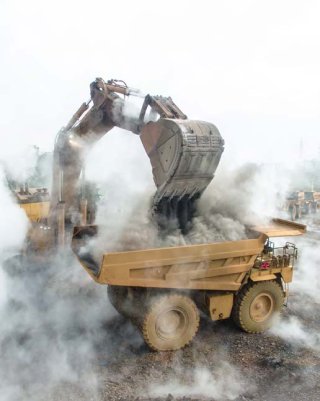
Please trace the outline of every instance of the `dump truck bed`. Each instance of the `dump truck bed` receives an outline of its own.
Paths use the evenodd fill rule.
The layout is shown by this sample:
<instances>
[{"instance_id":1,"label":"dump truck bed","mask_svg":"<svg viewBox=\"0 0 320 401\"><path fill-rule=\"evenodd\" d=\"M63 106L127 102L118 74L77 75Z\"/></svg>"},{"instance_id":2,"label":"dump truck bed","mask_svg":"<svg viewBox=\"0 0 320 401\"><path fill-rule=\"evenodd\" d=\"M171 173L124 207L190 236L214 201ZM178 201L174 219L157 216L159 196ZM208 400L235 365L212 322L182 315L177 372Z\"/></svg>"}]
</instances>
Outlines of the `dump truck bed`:
<instances>
[{"instance_id":1,"label":"dump truck bed","mask_svg":"<svg viewBox=\"0 0 320 401\"><path fill-rule=\"evenodd\" d=\"M193 245L122 252L110 252L103 255L100 266L98 266L91 256L83 252L83 246L86 242L86 237L91 237L97 233L97 226L75 227L72 247L82 265L96 282L103 284L138 287L169 288L186 288L194 290L224 290L237 291L240 287L245 276L252 267L257 256L262 252L265 243L269 236L285 236L300 235L304 233L306 226L285 220L273 219L270 225L263 227L255 227L250 233L253 238L236 241L230 241L198 245Z\"/></svg>"},{"instance_id":2,"label":"dump truck bed","mask_svg":"<svg viewBox=\"0 0 320 401\"><path fill-rule=\"evenodd\" d=\"M265 225L259 225L252 227L252 230L263 233L269 237L275 237L296 236L303 235L306 231L306 225L297 223L292 221L277 218L271 220L271 222Z\"/></svg>"}]
</instances>

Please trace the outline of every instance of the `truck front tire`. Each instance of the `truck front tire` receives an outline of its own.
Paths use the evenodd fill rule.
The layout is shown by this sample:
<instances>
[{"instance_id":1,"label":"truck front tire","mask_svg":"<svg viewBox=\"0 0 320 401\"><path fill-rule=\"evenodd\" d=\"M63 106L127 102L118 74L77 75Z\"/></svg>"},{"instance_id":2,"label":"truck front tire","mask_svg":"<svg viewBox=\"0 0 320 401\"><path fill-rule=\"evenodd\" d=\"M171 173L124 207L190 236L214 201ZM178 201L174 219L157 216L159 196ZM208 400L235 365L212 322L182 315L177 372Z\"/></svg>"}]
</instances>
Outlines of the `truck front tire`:
<instances>
[{"instance_id":1,"label":"truck front tire","mask_svg":"<svg viewBox=\"0 0 320 401\"><path fill-rule=\"evenodd\" d=\"M271 327L276 314L280 312L284 302L284 293L280 284L274 280L269 280L271 281L250 282L243 287L237 295L232 314L233 320L240 328L249 333L260 333Z\"/></svg>"}]
</instances>

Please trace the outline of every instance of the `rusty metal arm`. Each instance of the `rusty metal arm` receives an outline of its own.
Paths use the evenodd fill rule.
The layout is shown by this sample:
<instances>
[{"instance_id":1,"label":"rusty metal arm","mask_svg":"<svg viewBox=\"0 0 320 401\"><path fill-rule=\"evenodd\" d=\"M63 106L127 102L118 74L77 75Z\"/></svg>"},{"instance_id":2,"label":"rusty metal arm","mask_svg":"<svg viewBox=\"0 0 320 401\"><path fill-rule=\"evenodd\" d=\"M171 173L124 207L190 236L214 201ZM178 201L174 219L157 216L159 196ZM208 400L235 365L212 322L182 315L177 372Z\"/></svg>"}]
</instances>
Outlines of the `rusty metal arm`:
<instances>
[{"instance_id":1,"label":"rusty metal arm","mask_svg":"<svg viewBox=\"0 0 320 401\"><path fill-rule=\"evenodd\" d=\"M78 183L86 153L90 147L114 127L119 127L130 131L136 134L140 134L141 130L145 124L143 120L148 105L162 117L179 118L187 118L173 102L171 98L146 96L140 115L135 118L125 116L123 110L125 100L118 95L145 97L139 90L128 87L124 81L110 80L106 82L101 78L97 78L90 86L90 100L82 104L65 126L58 133L54 149L53 174L51 193L51 203L49 215L49 224L54 227L55 236L63 236L56 233L62 225L58 223L60 212L59 204L63 201L66 223L73 224L81 220L76 194L78 189Z\"/></svg>"},{"instance_id":2,"label":"rusty metal arm","mask_svg":"<svg viewBox=\"0 0 320 401\"><path fill-rule=\"evenodd\" d=\"M140 124L143 124L146 111L149 105L152 110L158 113L160 117L164 118L183 119L187 119L187 117L178 107L173 101L170 97L155 96L147 95L145 98L140 114L139 119Z\"/></svg>"}]
</instances>

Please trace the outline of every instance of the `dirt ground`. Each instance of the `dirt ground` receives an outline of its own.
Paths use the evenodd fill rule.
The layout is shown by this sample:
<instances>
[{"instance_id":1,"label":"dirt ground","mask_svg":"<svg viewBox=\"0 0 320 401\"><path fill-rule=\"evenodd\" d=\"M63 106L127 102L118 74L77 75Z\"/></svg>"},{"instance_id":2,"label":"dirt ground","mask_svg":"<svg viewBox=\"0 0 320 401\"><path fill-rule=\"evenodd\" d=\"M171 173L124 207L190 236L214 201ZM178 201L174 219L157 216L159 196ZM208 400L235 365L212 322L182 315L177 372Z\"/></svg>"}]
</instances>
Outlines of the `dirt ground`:
<instances>
[{"instance_id":1,"label":"dirt ground","mask_svg":"<svg viewBox=\"0 0 320 401\"><path fill-rule=\"evenodd\" d=\"M271 333L252 335L244 333L234 325L232 321L213 322L202 316L199 332L190 346L177 352L154 353L144 345L135 327L120 316L116 316L103 325L108 337L106 343L97 344L95 359L91 366L98 378L98 386L97 401L128 400L185 400L257 400L261 401L286 400L313 401L320 400L320 355L319 348L310 347L305 343L293 343ZM281 317L285 319L295 317L306 327L320 333L319 304L307 311L301 309L301 298L299 294L293 293ZM314 238L318 233L312 232L309 237Z\"/></svg>"},{"instance_id":2,"label":"dirt ground","mask_svg":"<svg viewBox=\"0 0 320 401\"><path fill-rule=\"evenodd\" d=\"M165 393L166 383L174 379L187 389L183 396L174 397L171 399L200 400L216 399L208 395L204 396L200 394L189 396L188 387L192 388L194 377L190 377L191 372L202 367L214 376L216 368L226 361L242 375L235 380L243 381L243 385L239 389L240 394L234 399L248 400L320 400L320 356L308 349L293 347L284 341L272 335L248 335L235 328L231 322L214 323L203 319L198 335L191 345L183 350L175 353L151 353L143 346L137 348L125 346L126 340L119 338L121 351L105 362L101 354L98 360L99 366L98 370L103 381L102 400L137 399L143 400L170 399L170 390L167 395L160 398L149 396L148 392L152 392L152 386L163 383ZM294 314L293 310L288 308L285 313ZM218 399L230 399L230 396L224 397Z\"/></svg>"},{"instance_id":3,"label":"dirt ground","mask_svg":"<svg viewBox=\"0 0 320 401\"><path fill-rule=\"evenodd\" d=\"M31 399L35 400L60 401L167 400L223 400L253 400L266 401L283 400L320 401L320 344L308 344L308 338L304 341L293 342L270 332L256 335L245 334L230 321L213 322L202 315L199 331L192 343L183 350L160 353L150 351L144 343L137 329L129 322L115 312L109 304L105 307L112 310L111 317L101 319L99 326L88 332L89 321L83 320L94 308L90 297L77 292L76 302L80 305L78 309L72 309L64 317L61 309L53 315L52 304L57 300L47 293L44 297L42 286L49 278L45 275L42 280L30 288L24 278L25 285L33 294L32 302L28 300L28 309L32 305L32 313L40 315L38 326L28 327L30 338L19 338L11 347L15 351L18 343L27 355L23 362L10 349L11 344L8 335L1 339L1 351L9 364L15 358L19 361L13 365L18 374L36 362L36 375L26 376L26 384L20 388L17 397L2 397L6 401ZM283 319L297 318L304 328L320 333L319 305L315 304L308 308L302 308L303 300L299 293L293 292L283 312ZM59 379L55 377L59 369L65 369L63 363L54 356L66 348L72 348L72 352L67 351L68 369ZM72 323L61 331L53 332L62 319L68 319ZM314 231L307 235L314 247L319 245L318 233ZM62 299L62 305L67 305L73 295L65 300L58 280L58 297ZM10 381L10 390L15 379L5 373L6 380ZM70 376L70 365L77 373L74 377ZM43 362L46 357L50 366L49 372ZM43 368L46 373L42 379L38 372ZM77 348L82 336L81 353ZM28 388L22 397L20 393L22 388ZM46 332L44 330L41 320L45 321ZM50 310L50 321L46 319ZM0 372L4 376L5 366ZM96 314L101 314L101 306ZM97 288L93 282L92 288ZM45 303L44 298L50 299Z\"/></svg>"},{"instance_id":4,"label":"dirt ground","mask_svg":"<svg viewBox=\"0 0 320 401\"><path fill-rule=\"evenodd\" d=\"M99 401L128 400L185 400L257 400L261 401L282 400L299 400L318 401L320 397L320 354L305 347L293 346L276 336L270 334L256 335L249 335L239 330L230 322L215 323L203 319L198 334L191 345L180 351L160 353L150 352L144 344L140 342L136 330L120 317L116 317L104 327L109 332L106 356L103 349L97 349L96 359L90 367L98 378L98 389L94 399ZM76 385L70 386L66 384L62 390L63 399L60 391L53 396L53 400L73 400L76 393L78 400L92 399L88 390L80 388ZM305 324L311 323L319 331L320 326L317 318L310 321L306 317ZM284 315L295 315L294 308L289 307L285 310ZM217 397L209 395L211 389L215 395L215 386L219 387ZM201 374L207 376L200 386L195 380L201 380ZM110 343L114 351L110 355ZM222 369L217 377L217 370ZM200 370L199 376L194 374Z\"/></svg>"}]
</instances>

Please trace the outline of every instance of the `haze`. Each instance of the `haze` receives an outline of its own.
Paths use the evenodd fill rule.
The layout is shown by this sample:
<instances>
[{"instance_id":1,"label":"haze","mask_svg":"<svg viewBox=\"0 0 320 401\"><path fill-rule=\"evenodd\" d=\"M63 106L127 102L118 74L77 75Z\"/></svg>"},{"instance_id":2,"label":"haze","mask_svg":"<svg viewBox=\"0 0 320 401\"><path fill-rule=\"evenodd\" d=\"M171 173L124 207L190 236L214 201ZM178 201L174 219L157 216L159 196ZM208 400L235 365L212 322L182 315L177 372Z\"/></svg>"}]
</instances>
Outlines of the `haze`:
<instances>
[{"instance_id":1,"label":"haze","mask_svg":"<svg viewBox=\"0 0 320 401\"><path fill-rule=\"evenodd\" d=\"M0 156L16 155L18 151L28 145L38 145L41 150L52 150L56 133L69 119L81 103L89 98L89 83L99 75L105 79L116 78L125 80L129 86L136 87L147 93L169 95L190 118L207 120L217 125L227 143L223 163L261 162L265 161L290 163L319 156L320 54L318 50L320 35L319 15L320 5L317 1L196 1L163 1L159 3L147 1L78 1L2 0L0 24L1 62L0 86L1 90L1 111L0 130L3 143ZM108 148L108 139L103 139L98 146ZM129 147L120 152L131 151Z\"/></svg>"}]
</instances>

